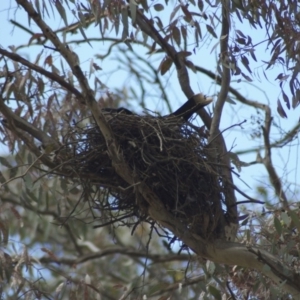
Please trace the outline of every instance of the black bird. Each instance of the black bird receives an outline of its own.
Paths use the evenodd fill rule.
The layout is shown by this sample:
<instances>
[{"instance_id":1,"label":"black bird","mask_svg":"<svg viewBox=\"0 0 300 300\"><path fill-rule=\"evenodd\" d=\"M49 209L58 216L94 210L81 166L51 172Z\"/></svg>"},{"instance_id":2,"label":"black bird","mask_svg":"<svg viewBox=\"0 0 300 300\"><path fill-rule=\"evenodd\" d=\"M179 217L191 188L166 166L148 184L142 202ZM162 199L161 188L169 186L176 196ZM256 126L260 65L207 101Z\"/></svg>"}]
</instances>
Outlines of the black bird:
<instances>
[{"instance_id":1,"label":"black bird","mask_svg":"<svg viewBox=\"0 0 300 300\"><path fill-rule=\"evenodd\" d=\"M207 98L201 94L196 94L186 101L183 105L170 115L168 116L174 116L183 118L186 121L195 113L199 110L212 102L212 98Z\"/></svg>"},{"instance_id":2,"label":"black bird","mask_svg":"<svg viewBox=\"0 0 300 300\"><path fill-rule=\"evenodd\" d=\"M186 121L188 121L191 116L199 110L212 102L212 98L207 98L201 94L196 94L185 102L185 103L174 112L168 115L163 116L163 118L174 117L178 117L182 118ZM126 108L121 107L119 108L103 108L102 111L107 113L118 114L122 113L125 114L130 115L134 115L134 113Z\"/></svg>"},{"instance_id":3,"label":"black bird","mask_svg":"<svg viewBox=\"0 0 300 300\"><path fill-rule=\"evenodd\" d=\"M123 113L130 115L133 115L133 112L125 108L121 107L119 108L106 108L100 109L104 112L111 113L113 114L114 112L114 114Z\"/></svg>"}]
</instances>

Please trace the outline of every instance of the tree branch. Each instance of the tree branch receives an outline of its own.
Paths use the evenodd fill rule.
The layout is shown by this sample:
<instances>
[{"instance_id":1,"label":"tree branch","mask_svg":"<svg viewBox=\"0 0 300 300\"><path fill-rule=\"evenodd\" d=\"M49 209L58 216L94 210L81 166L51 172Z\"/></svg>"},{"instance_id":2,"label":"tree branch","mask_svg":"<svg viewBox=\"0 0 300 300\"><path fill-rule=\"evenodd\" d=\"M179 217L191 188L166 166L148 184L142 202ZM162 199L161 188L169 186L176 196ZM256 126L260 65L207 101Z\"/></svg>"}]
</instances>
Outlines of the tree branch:
<instances>
[{"instance_id":1,"label":"tree branch","mask_svg":"<svg viewBox=\"0 0 300 300\"><path fill-rule=\"evenodd\" d=\"M61 86L72 93L80 99L82 99L82 96L80 92L70 84L67 82L60 76L54 73L46 71L46 70L40 67L36 64L34 64L25 59L19 55L15 53L10 52L0 48L0 54L9 58L17 62L18 62L27 67L31 70L33 70L39 73L56 82Z\"/></svg>"}]
</instances>

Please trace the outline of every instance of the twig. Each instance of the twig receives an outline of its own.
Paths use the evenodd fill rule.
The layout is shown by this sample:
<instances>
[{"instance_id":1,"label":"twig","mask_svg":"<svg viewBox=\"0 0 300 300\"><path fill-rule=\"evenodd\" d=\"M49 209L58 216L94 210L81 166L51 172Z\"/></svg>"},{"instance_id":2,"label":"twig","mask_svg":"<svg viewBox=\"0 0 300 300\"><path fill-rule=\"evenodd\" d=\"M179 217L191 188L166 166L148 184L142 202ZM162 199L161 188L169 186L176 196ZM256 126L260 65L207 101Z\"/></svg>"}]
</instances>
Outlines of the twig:
<instances>
[{"instance_id":1,"label":"twig","mask_svg":"<svg viewBox=\"0 0 300 300\"><path fill-rule=\"evenodd\" d=\"M278 175L273 165L271 155L271 148L269 140L269 136L270 128L269 125L267 128L263 127L262 128L265 146L265 156L262 160L263 164L264 164L269 175L270 180L272 185L274 188L276 194L282 204L283 208L288 211L289 211L289 205L288 200L282 186L281 180ZM271 124L271 119L270 122Z\"/></svg>"},{"instance_id":2,"label":"twig","mask_svg":"<svg viewBox=\"0 0 300 300\"><path fill-rule=\"evenodd\" d=\"M220 132L218 132L218 133L214 138L209 141L208 145L209 145L215 141L218 137L219 136L223 134L223 133L229 129L234 128L232 127L240 126L248 121L246 120L243 121L239 123L235 124L234 124L226 128Z\"/></svg>"},{"instance_id":3,"label":"twig","mask_svg":"<svg viewBox=\"0 0 300 300\"><path fill-rule=\"evenodd\" d=\"M22 64L23 65L27 67L31 70L33 70L39 73L56 82L67 90L69 91L82 100L82 95L77 89L67 82L60 76L54 73L46 71L46 70L40 67L36 64L34 64L25 59L19 55L15 53L10 52L0 48L0 54Z\"/></svg>"},{"instance_id":4,"label":"twig","mask_svg":"<svg viewBox=\"0 0 300 300\"><path fill-rule=\"evenodd\" d=\"M37 157L33 163L31 164L30 165L22 175L14 176L16 177L11 178L5 182L1 184L0 185L0 189L5 185L12 181L17 179L22 178L27 175L27 174L29 171L38 161L44 154L42 153L41 155Z\"/></svg>"}]
</instances>

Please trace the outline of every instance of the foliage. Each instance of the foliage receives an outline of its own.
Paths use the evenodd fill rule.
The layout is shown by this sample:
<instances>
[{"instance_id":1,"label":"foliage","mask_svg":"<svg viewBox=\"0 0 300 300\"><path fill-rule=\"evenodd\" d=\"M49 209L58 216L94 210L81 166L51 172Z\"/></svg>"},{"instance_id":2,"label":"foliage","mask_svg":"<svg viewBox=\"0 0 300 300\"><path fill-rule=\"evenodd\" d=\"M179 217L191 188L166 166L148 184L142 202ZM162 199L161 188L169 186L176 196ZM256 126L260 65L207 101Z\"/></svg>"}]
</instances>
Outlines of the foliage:
<instances>
[{"instance_id":1,"label":"foliage","mask_svg":"<svg viewBox=\"0 0 300 300\"><path fill-rule=\"evenodd\" d=\"M299 294L300 210L296 186L284 181L274 163L274 151L293 151L299 130L299 123L286 128L279 118L288 118L300 103L299 70L299 45L300 23L298 1L211 1L165 2L94 0L71 1L15 0L14 16L9 25L28 36L28 42L1 49L0 83L1 143L7 151L0 156L0 239L0 290L2 299L284 299L297 299ZM197 109L197 118L184 119L178 111L189 113L191 101L204 101L203 93L195 97L193 81L198 76L211 79L216 92L211 109ZM269 102L244 95L245 87L262 79L271 80L278 89L278 100ZM249 167L262 165L270 183L257 186L257 193L250 193L235 178L246 176ZM227 141L226 134L235 130L244 137L245 128L254 141L243 151L235 151ZM224 131L221 119L228 107L233 116ZM252 125L236 116L240 109L251 113ZM204 57L216 54L216 65L207 69ZM251 162L241 161L244 153L256 153L256 158ZM134 110L134 114L124 114L125 110L110 110L122 106ZM254 42L255 34L263 32L264 40ZM174 98L185 104L176 111ZM16 17L25 12L28 23ZM260 57L263 44L266 57ZM179 97L178 85L185 96ZM278 113L271 113L274 106Z\"/></svg>"}]
</instances>

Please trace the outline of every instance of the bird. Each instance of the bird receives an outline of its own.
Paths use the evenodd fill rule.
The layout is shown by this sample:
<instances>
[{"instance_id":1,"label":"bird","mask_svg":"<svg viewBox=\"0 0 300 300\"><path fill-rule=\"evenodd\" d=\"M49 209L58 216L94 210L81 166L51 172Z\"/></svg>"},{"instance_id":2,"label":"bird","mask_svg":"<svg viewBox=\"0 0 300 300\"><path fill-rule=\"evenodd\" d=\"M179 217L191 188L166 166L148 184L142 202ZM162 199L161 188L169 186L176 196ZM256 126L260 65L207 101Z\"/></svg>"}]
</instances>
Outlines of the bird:
<instances>
[{"instance_id":1,"label":"bird","mask_svg":"<svg viewBox=\"0 0 300 300\"><path fill-rule=\"evenodd\" d=\"M123 113L129 115L133 115L134 113L128 109L124 108L125 107L122 107L118 108L101 108L102 112L106 113L115 114Z\"/></svg>"},{"instance_id":2,"label":"bird","mask_svg":"<svg viewBox=\"0 0 300 300\"><path fill-rule=\"evenodd\" d=\"M168 116L182 117L185 121L188 121L191 117L191 116L202 108L211 103L212 102L212 98L208 98L204 96L204 95L200 93L195 95L190 98L180 107L174 112Z\"/></svg>"},{"instance_id":3,"label":"bird","mask_svg":"<svg viewBox=\"0 0 300 300\"><path fill-rule=\"evenodd\" d=\"M204 95L200 93L195 95L190 98L181 106L174 112L170 114L162 116L162 118L176 117L181 118L186 122L190 119L192 115L204 107L212 102L212 98L208 98L204 96ZM133 112L126 108L122 107L118 108L104 108L101 110L105 113L116 114L120 114L135 115Z\"/></svg>"}]
</instances>

